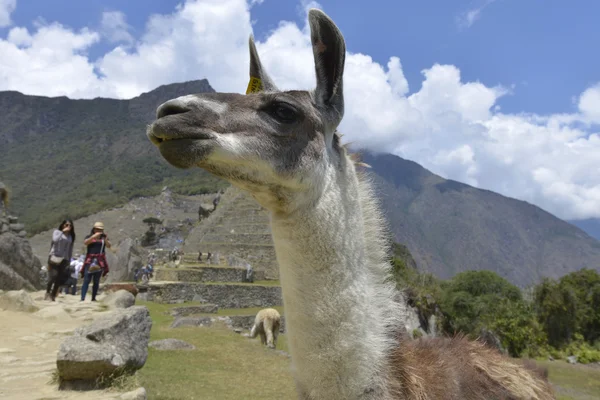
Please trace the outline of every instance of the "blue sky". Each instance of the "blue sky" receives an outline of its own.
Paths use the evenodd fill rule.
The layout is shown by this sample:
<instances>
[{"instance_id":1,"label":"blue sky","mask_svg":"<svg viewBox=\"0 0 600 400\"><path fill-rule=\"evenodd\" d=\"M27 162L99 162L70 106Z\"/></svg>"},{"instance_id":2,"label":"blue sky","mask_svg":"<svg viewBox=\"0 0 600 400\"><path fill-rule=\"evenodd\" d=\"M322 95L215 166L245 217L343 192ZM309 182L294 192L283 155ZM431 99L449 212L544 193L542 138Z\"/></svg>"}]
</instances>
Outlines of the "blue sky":
<instances>
[{"instance_id":1,"label":"blue sky","mask_svg":"<svg viewBox=\"0 0 600 400\"><path fill-rule=\"evenodd\" d=\"M348 52L344 77L345 116L340 126L346 140L375 151L386 151L417 162L439 175L533 203L565 219L600 218L600 51L599 1L587 0L572 2L553 0L474 0L368 1L322 0L318 3L301 0L183 0L179 2L151 0L0 0L0 90L17 90L27 94L81 98L105 97L131 98L165 83L207 78L216 90L244 93L248 80L247 37L253 32L264 65L280 88L313 88L314 67L306 20L307 7L317 5L337 23L345 38Z\"/></svg>"},{"instance_id":2,"label":"blue sky","mask_svg":"<svg viewBox=\"0 0 600 400\"><path fill-rule=\"evenodd\" d=\"M500 84L507 86L515 85L512 95L504 97L497 102L506 112L560 113L574 109L573 98L599 79L600 63L600 51L594 50L600 41L600 2L593 0L580 0L572 2L553 0L501 0L491 1L439 0L407 1L373 0L368 3L344 0L321 0L322 8L334 19L344 34L350 51L368 54L382 64L391 56L400 56L411 91L418 90L422 79L421 70L435 63L453 64L460 68L463 79L467 81L479 80L489 86ZM149 15L156 13L171 13L179 1L168 0L87 0L83 1L63 0L30 0L20 2L12 16L16 25L34 28L35 21L41 17L48 21L57 21L75 29L99 26L102 12L118 10L124 12L136 38L142 34ZM252 9L251 14L255 21L254 32L259 39L263 38L283 20L290 20L302 25L304 16L297 1L266 0ZM460 23L466 13L482 8L479 17L470 27ZM103 41L90 49L91 58L99 57L112 47Z\"/></svg>"}]
</instances>

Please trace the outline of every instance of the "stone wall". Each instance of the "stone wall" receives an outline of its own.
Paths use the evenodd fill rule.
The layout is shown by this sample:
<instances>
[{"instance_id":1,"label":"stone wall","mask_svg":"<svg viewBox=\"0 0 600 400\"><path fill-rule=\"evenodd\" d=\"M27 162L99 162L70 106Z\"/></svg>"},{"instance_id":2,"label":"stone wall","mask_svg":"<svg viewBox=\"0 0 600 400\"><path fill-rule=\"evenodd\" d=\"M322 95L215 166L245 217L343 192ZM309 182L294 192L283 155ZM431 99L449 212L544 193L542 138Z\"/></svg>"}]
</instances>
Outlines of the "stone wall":
<instances>
[{"instance_id":1,"label":"stone wall","mask_svg":"<svg viewBox=\"0 0 600 400\"><path fill-rule=\"evenodd\" d=\"M226 191L217 210L208 218L191 231L184 244L183 248L186 253L209 252L214 253L218 252L227 257L233 255L248 261L255 271L264 270L267 279L278 279L279 275L277 262L269 224L269 217L266 211L251 198L240 190L232 187Z\"/></svg>"},{"instance_id":2,"label":"stone wall","mask_svg":"<svg viewBox=\"0 0 600 400\"><path fill-rule=\"evenodd\" d=\"M263 307L282 306L282 301L281 288L277 286L247 285L239 284L209 284L186 282L170 282L166 283L151 283L148 287L146 298L150 301L154 301L160 303L176 303L186 301L192 301L196 295L208 303L215 304L221 308L240 308Z\"/></svg>"},{"instance_id":3,"label":"stone wall","mask_svg":"<svg viewBox=\"0 0 600 400\"><path fill-rule=\"evenodd\" d=\"M246 275L246 268L212 267L202 267L200 268L191 268L187 269L173 268L160 268L155 271L156 281L187 282L243 282ZM264 271L254 271L254 281L265 280Z\"/></svg>"}]
</instances>

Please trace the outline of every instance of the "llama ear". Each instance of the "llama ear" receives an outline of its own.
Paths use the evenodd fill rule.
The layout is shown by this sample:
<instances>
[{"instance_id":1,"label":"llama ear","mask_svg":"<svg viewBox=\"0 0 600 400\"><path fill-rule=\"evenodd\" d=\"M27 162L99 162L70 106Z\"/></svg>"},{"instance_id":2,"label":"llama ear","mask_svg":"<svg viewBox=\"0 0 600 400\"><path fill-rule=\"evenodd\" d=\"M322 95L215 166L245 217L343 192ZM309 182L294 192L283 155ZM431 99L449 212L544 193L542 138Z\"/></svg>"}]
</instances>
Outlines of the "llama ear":
<instances>
[{"instance_id":1,"label":"llama ear","mask_svg":"<svg viewBox=\"0 0 600 400\"><path fill-rule=\"evenodd\" d=\"M343 116L344 110L343 87L343 75L346 52L344 38L335 23L324 13L317 9L311 9L308 14L315 65L317 81L317 87L315 93L316 100L324 106L330 113L332 119L332 123L337 127Z\"/></svg>"},{"instance_id":2,"label":"llama ear","mask_svg":"<svg viewBox=\"0 0 600 400\"><path fill-rule=\"evenodd\" d=\"M246 94L264 91L278 91L278 89L263 68L255 45L253 36L251 35L249 39L250 63L250 80Z\"/></svg>"}]
</instances>

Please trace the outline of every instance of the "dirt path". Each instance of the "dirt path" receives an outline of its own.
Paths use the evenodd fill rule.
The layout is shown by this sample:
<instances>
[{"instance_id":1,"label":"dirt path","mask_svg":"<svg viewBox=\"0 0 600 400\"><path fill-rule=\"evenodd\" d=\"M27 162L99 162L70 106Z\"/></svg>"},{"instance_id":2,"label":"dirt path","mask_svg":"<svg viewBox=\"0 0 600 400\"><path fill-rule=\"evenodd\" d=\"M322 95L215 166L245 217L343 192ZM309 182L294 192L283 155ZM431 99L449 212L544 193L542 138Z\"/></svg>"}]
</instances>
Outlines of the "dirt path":
<instances>
[{"instance_id":1,"label":"dirt path","mask_svg":"<svg viewBox=\"0 0 600 400\"><path fill-rule=\"evenodd\" d=\"M0 310L0 398L8 400L24 400L79 399L83 397L87 400L114 399L119 397L118 393L102 391L77 392L59 391L56 384L49 383L56 368L56 358L60 342L78 327L88 323L107 312L101 303L93 303L88 299L83 303L79 301L79 296L60 295L56 302L43 301L44 291L30 294L41 311L33 313L6 311Z\"/></svg>"}]
</instances>

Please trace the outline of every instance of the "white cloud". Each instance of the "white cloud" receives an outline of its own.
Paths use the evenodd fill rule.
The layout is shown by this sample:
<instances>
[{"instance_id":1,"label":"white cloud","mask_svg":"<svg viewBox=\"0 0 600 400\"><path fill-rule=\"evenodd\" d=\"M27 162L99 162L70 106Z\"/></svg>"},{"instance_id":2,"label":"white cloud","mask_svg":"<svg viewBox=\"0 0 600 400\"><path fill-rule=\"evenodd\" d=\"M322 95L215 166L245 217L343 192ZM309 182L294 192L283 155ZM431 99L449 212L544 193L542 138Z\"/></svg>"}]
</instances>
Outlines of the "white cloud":
<instances>
[{"instance_id":1,"label":"white cloud","mask_svg":"<svg viewBox=\"0 0 600 400\"><path fill-rule=\"evenodd\" d=\"M579 99L578 108L590 122L600 124L600 83L589 88L583 92Z\"/></svg>"},{"instance_id":2,"label":"white cloud","mask_svg":"<svg viewBox=\"0 0 600 400\"><path fill-rule=\"evenodd\" d=\"M474 8L468 10L462 13L457 17L456 21L460 29L461 28L470 28L476 21L480 19L481 16L484 9L491 4L497 0L484 0L482 4Z\"/></svg>"},{"instance_id":3,"label":"white cloud","mask_svg":"<svg viewBox=\"0 0 600 400\"><path fill-rule=\"evenodd\" d=\"M10 16L16 7L16 0L0 0L0 28L10 26L12 23Z\"/></svg>"},{"instance_id":4,"label":"white cloud","mask_svg":"<svg viewBox=\"0 0 600 400\"><path fill-rule=\"evenodd\" d=\"M463 82L457 66L436 64L423 71L423 82L418 91L411 93L399 57L391 57L383 66L365 54L348 53L345 76L346 114L341 126L345 140L376 150L388 151L418 162L440 175L531 202L564 218L600 217L600 135L591 124L600 121L600 84L589 88L578 97L576 112L549 115L501 113L497 100L510 93L510 88L499 86L491 87L479 82ZM207 77L216 90L244 93L248 78L248 37L252 30L250 11L252 4L242 0L188 0L167 15L154 15L149 18L143 35L129 47L117 46L98 60L90 60L84 52L101 38L99 34L86 29L76 32L57 24L41 24L34 33L15 26L0 44L0 89L18 90L31 94L88 98L99 96L129 98L163 84ZM257 46L267 70L281 88L313 88L315 81L308 27L283 21ZM300 4L304 12L309 3L305 1Z\"/></svg>"},{"instance_id":5,"label":"white cloud","mask_svg":"<svg viewBox=\"0 0 600 400\"><path fill-rule=\"evenodd\" d=\"M111 42L122 42L130 44L135 40L129 32L131 28L127 23L125 15L119 11L109 11L102 14L101 26L104 36Z\"/></svg>"}]
</instances>

